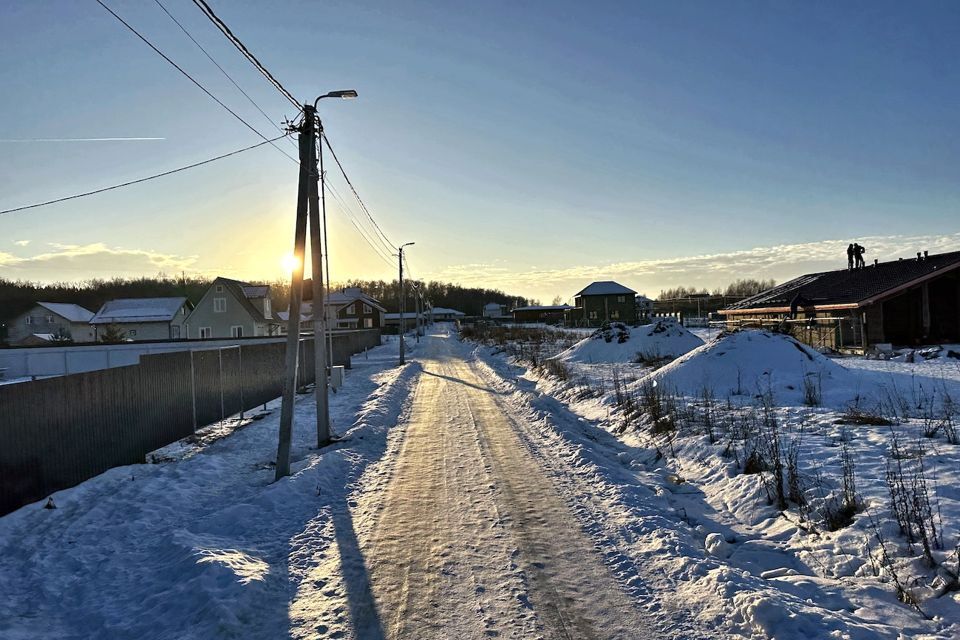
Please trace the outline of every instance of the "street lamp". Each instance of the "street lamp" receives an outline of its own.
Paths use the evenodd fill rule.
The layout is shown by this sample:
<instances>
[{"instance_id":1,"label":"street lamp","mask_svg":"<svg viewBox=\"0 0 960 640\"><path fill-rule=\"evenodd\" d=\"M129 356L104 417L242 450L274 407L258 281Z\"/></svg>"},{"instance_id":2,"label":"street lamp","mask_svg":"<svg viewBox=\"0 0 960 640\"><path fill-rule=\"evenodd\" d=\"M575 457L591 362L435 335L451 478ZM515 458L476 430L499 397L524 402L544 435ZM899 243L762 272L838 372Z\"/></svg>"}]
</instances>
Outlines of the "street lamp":
<instances>
[{"instance_id":1,"label":"street lamp","mask_svg":"<svg viewBox=\"0 0 960 640\"><path fill-rule=\"evenodd\" d=\"M414 245L414 242L409 242L402 245L398 248L399 274L399 282L400 298L399 305L400 309L399 326L399 361L400 365L405 364L405 356L404 358L405 346L404 336L405 330L405 319L404 315L405 309L405 301L403 281L403 249L408 246Z\"/></svg>"},{"instance_id":2,"label":"street lamp","mask_svg":"<svg viewBox=\"0 0 960 640\"><path fill-rule=\"evenodd\" d=\"M318 97L316 98L314 105L315 109L320 99L328 98L353 99L358 98L358 94L356 90L351 89L349 90L344 90L332 91Z\"/></svg>"}]
</instances>

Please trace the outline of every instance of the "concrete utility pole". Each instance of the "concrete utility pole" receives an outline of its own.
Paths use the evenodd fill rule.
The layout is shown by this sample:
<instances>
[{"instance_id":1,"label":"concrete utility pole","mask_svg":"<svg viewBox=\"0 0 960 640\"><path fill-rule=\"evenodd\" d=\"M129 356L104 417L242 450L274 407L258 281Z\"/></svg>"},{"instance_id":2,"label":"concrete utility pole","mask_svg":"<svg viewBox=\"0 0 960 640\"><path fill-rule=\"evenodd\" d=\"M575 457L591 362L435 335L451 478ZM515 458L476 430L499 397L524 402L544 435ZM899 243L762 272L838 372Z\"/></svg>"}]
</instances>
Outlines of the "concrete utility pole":
<instances>
[{"instance_id":1,"label":"concrete utility pole","mask_svg":"<svg viewBox=\"0 0 960 640\"><path fill-rule=\"evenodd\" d=\"M404 339L405 327L405 302L403 278L403 251L404 247L416 244L412 242L400 245L398 251L399 277L399 337L399 365L405 364L405 343Z\"/></svg>"},{"instance_id":2,"label":"concrete utility pole","mask_svg":"<svg viewBox=\"0 0 960 640\"><path fill-rule=\"evenodd\" d=\"M311 244L313 309L315 390L317 442L318 448L327 445L330 440L327 357L324 278L323 273L323 250L322 246L317 161L318 154L322 155L322 149L317 149L316 142L317 138L315 134L311 139L310 177L309 186L309 221ZM316 119L316 110L305 111L305 117ZM322 135L322 124L318 133Z\"/></svg>"},{"instance_id":3,"label":"concrete utility pole","mask_svg":"<svg viewBox=\"0 0 960 640\"><path fill-rule=\"evenodd\" d=\"M317 159L317 127L316 104L323 98L352 99L358 97L355 90L331 91L317 98L313 105L304 104L302 122L297 130L299 135L299 158L300 164L294 246L295 265L292 273L284 376L275 478L278 480L290 474L290 452L292 437L294 405L299 361L299 345L307 221L309 216L311 231L315 383L318 447L330 442L327 370L326 361L323 269Z\"/></svg>"},{"instance_id":4,"label":"concrete utility pole","mask_svg":"<svg viewBox=\"0 0 960 640\"><path fill-rule=\"evenodd\" d=\"M314 156L313 146L314 134L314 111L310 105L304 105L304 118L299 130L299 150L300 164L294 245L295 264L291 278L290 301L285 359L285 370L283 387L275 479L278 480L290 474L290 449L292 437L293 415L298 364L303 275L304 269L308 201L310 197L311 161Z\"/></svg>"},{"instance_id":5,"label":"concrete utility pole","mask_svg":"<svg viewBox=\"0 0 960 640\"><path fill-rule=\"evenodd\" d=\"M415 325L416 341L419 345L420 340L421 330L421 302L419 286L415 290L416 294L415 301L415 314L416 312Z\"/></svg>"}]
</instances>

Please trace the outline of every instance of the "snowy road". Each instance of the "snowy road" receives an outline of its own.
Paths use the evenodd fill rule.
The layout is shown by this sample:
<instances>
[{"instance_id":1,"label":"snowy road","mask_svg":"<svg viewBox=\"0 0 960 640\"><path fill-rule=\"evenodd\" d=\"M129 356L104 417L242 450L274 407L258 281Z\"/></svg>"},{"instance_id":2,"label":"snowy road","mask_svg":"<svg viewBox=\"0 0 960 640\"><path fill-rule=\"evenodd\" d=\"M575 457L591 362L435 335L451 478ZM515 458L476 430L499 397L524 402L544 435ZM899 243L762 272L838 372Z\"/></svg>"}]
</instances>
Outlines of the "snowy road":
<instances>
[{"instance_id":1,"label":"snowy road","mask_svg":"<svg viewBox=\"0 0 960 640\"><path fill-rule=\"evenodd\" d=\"M405 435L386 494L370 498L380 502L373 534L362 548L370 568L370 585L377 604L377 614L371 608L355 628L360 636L398 638L478 638L495 636L533 638L650 638L643 616L621 588L519 434L520 425L511 415L512 408L486 382L476 363L464 359L464 348L454 340L433 338L419 358L423 368L407 418Z\"/></svg>"}]
</instances>

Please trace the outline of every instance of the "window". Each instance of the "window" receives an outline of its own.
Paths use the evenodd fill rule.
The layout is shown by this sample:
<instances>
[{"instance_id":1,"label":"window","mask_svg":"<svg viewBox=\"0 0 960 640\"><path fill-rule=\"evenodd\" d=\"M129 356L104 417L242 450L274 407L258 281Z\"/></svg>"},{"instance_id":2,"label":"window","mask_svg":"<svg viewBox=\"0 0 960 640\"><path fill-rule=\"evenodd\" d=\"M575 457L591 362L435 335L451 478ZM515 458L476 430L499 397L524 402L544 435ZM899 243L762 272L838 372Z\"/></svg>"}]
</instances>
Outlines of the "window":
<instances>
[{"instance_id":1,"label":"window","mask_svg":"<svg viewBox=\"0 0 960 640\"><path fill-rule=\"evenodd\" d=\"M272 309L271 302L270 298L264 298L264 316L268 318L272 316Z\"/></svg>"},{"instance_id":2,"label":"window","mask_svg":"<svg viewBox=\"0 0 960 640\"><path fill-rule=\"evenodd\" d=\"M32 316L27 316L25 319L25 323L26 325L30 325L33 324L33 320Z\"/></svg>"},{"instance_id":3,"label":"window","mask_svg":"<svg viewBox=\"0 0 960 640\"><path fill-rule=\"evenodd\" d=\"M208 339L212 337L212 332L211 327L199 327L199 335L200 339Z\"/></svg>"},{"instance_id":4,"label":"window","mask_svg":"<svg viewBox=\"0 0 960 640\"><path fill-rule=\"evenodd\" d=\"M226 311L226 298L214 298L214 312L218 313L222 313Z\"/></svg>"},{"instance_id":5,"label":"window","mask_svg":"<svg viewBox=\"0 0 960 640\"><path fill-rule=\"evenodd\" d=\"M621 295L617 296L617 302L620 303L624 303L625 301L625 297L624 295Z\"/></svg>"},{"instance_id":6,"label":"window","mask_svg":"<svg viewBox=\"0 0 960 640\"><path fill-rule=\"evenodd\" d=\"M619 319L619 310L612 310L610 314L611 319L615 319L613 320Z\"/></svg>"},{"instance_id":7,"label":"window","mask_svg":"<svg viewBox=\"0 0 960 640\"><path fill-rule=\"evenodd\" d=\"M136 337L137 333L138 332L134 329L130 329L132 330L128 330L127 333L128 337Z\"/></svg>"},{"instance_id":8,"label":"window","mask_svg":"<svg viewBox=\"0 0 960 640\"><path fill-rule=\"evenodd\" d=\"M215 289L217 293L222 293L223 291L223 286L221 285L216 285L216 289Z\"/></svg>"},{"instance_id":9,"label":"window","mask_svg":"<svg viewBox=\"0 0 960 640\"><path fill-rule=\"evenodd\" d=\"M231 337L238 338L243 337L243 327L238 325L231 327Z\"/></svg>"},{"instance_id":10,"label":"window","mask_svg":"<svg viewBox=\"0 0 960 640\"><path fill-rule=\"evenodd\" d=\"M53 324L55 320L54 321L54 316L50 315L48 315L47 314L46 319L47 324Z\"/></svg>"},{"instance_id":11,"label":"window","mask_svg":"<svg viewBox=\"0 0 960 640\"><path fill-rule=\"evenodd\" d=\"M373 308L368 304L364 303L363 306L363 313L366 314L370 314L373 312Z\"/></svg>"},{"instance_id":12,"label":"window","mask_svg":"<svg viewBox=\"0 0 960 640\"><path fill-rule=\"evenodd\" d=\"M351 304L347 306L345 311L346 315L356 315L356 306L355 304Z\"/></svg>"},{"instance_id":13,"label":"window","mask_svg":"<svg viewBox=\"0 0 960 640\"><path fill-rule=\"evenodd\" d=\"M179 325L172 325L171 328L171 339L179 339L180 337L181 329Z\"/></svg>"},{"instance_id":14,"label":"window","mask_svg":"<svg viewBox=\"0 0 960 640\"><path fill-rule=\"evenodd\" d=\"M373 319L371 318L364 318L363 323L364 328L373 328Z\"/></svg>"},{"instance_id":15,"label":"window","mask_svg":"<svg viewBox=\"0 0 960 640\"><path fill-rule=\"evenodd\" d=\"M597 312L595 311L590 311L589 314L589 319L593 320L597 319Z\"/></svg>"}]
</instances>

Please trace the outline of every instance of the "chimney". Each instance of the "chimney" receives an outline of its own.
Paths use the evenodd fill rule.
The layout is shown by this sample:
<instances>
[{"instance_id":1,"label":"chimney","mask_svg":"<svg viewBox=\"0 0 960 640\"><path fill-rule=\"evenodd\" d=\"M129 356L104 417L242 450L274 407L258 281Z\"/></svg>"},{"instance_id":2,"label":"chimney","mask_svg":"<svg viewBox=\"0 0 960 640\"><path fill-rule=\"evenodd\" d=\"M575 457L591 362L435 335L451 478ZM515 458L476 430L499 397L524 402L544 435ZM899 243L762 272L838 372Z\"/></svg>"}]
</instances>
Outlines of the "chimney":
<instances>
[{"instance_id":1,"label":"chimney","mask_svg":"<svg viewBox=\"0 0 960 640\"><path fill-rule=\"evenodd\" d=\"M878 259L875 258L874 261L874 266L875 268L878 264Z\"/></svg>"},{"instance_id":2,"label":"chimney","mask_svg":"<svg viewBox=\"0 0 960 640\"><path fill-rule=\"evenodd\" d=\"M923 253L924 260L926 260L928 257L928 250L924 250Z\"/></svg>"},{"instance_id":3,"label":"chimney","mask_svg":"<svg viewBox=\"0 0 960 640\"><path fill-rule=\"evenodd\" d=\"M920 261L921 259L921 252L917 252L917 261Z\"/></svg>"}]
</instances>

